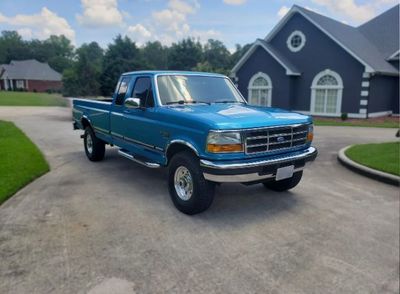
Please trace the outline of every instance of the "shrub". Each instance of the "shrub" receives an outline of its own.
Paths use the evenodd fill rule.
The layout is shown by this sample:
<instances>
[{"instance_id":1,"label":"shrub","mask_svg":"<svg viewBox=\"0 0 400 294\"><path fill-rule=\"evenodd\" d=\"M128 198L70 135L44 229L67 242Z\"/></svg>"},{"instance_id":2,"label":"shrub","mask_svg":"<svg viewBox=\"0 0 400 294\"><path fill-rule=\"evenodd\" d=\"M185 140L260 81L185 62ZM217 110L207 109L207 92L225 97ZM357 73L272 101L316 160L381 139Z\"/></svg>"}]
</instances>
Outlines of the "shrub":
<instances>
[{"instance_id":1,"label":"shrub","mask_svg":"<svg viewBox=\"0 0 400 294\"><path fill-rule=\"evenodd\" d=\"M344 121L348 119L348 114L346 113L342 113L341 116L341 120Z\"/></svg>"}]
</instances>

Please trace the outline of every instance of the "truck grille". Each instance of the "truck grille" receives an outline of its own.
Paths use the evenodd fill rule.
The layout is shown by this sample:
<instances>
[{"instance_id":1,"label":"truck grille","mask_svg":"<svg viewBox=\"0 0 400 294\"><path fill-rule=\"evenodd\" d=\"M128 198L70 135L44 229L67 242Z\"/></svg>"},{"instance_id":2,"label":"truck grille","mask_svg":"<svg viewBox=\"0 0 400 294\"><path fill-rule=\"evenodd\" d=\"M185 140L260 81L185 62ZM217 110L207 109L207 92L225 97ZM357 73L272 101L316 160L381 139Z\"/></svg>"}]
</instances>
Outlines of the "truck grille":
<instances>
[{"instance_id":1,"label":"truck grille","mask_svg":"<svg viewBox=\"0 0 400 294\"><path fill-rule=\"evenodd\" d=\"M246 131L244 134L245 138L245 150L247 154L252 154L257 153L268 152L302 146L306 144L307 135L308 129L308 125L298 125L294 126L288 126L272 128L261 129L253 130Z\"/></svg>"}]
</instances>

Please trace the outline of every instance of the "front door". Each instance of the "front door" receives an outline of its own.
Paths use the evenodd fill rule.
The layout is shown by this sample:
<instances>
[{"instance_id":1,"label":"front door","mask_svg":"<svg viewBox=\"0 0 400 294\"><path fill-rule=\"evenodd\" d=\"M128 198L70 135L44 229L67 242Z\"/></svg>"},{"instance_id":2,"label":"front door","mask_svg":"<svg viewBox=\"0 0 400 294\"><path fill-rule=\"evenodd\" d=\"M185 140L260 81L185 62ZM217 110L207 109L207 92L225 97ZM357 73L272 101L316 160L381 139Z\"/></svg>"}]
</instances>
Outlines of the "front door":
<instances>
[{"instance_id":1,"label":"front door","mask_svg":"<svg viewBox=\"0 0 400 294\"><path fill-rule=\"evenodd\" d=\"M131 150L137 150L138 147L144 152L141 154L150 157L153 155L161 154L160 149L157 145L157 136L159 136L159 126L157 122L157 117L155 113L152 81L150 77L146 76L138 76L134 82L134 85L131 92L127 97L136 98L140 98L140 108L128 108L124 107L123 113L125 122L124 139L127 142L133 145Z\"/></svg>"}]
</instances>

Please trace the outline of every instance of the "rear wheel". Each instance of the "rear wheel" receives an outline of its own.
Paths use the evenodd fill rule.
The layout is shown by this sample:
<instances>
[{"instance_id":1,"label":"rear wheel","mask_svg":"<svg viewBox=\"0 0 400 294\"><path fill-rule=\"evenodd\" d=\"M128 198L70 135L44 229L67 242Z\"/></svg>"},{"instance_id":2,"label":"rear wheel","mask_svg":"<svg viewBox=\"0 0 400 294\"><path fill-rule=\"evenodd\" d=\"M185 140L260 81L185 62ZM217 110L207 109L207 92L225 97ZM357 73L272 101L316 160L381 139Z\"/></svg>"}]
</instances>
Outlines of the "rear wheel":
<instances>
[{"instance_id":1,"label":"rear wheel","mask_svg":"<svg viewBox=\"0 0 400 294\"><path fill-rule=\"evenodd\" d=\"M172 157L169 167L168 181L169 183L169 190L171 198L176 208L185 214L192 215L205 211L212 203L214 196L215 184L204 179L204 177L201 171L198 158L189 152L185 151L178 153Z\"/></svg>"},{"instance_id":2,"label":"rear wheel","mask_svg":"<svg viewBox=\"0 0 400 294\"><path fill-rule=\"evenodd\" d=\"M276 191L280 192L289 190L293 188L298 185L301 180L303 172L304 171L301 171L294 173L292 177L290 178L278 181L273 180L273 181L264 182L263 185L267 188Z\"/></svg>"},{"instance_id":3,"label":"rear wheel","mask_svg":"<svg viewBox=\"0 0 400 294\"><path fill-rule=\"evenodd\" d=\"M90 127L86 127L84 134L84 146L86 155L90 161L100 161L104 158L105 152L105 142L100 139L96 137L94 132L92 128Z\"/></svg>"}]
</instances>

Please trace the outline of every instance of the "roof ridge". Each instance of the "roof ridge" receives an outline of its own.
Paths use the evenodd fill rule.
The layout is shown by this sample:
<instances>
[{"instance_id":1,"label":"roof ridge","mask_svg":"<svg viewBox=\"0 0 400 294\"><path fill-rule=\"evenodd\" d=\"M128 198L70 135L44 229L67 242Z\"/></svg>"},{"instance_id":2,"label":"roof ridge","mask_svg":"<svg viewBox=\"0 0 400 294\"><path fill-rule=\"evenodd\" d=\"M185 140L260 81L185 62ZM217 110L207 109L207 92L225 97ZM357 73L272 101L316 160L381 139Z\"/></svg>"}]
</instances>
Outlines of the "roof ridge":
<instances>
[{"instance_id":1,"label":"roof ridge","mask_svg":"<svg viewBox=\"0 0 400 294\"><path fill-rule=\"evenodd\" d=\"M297 8L302 10L307 13L310 13L316 15L320 17L322 17L339 24L350 28L357 29L357 27L351 25L343 22L321 13L315 11L305 7L294 4L293 7L297 7Z\"/></svg>"}]
</instances>

